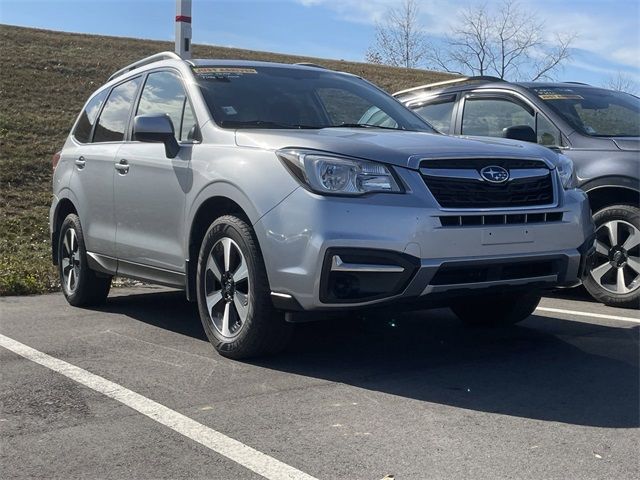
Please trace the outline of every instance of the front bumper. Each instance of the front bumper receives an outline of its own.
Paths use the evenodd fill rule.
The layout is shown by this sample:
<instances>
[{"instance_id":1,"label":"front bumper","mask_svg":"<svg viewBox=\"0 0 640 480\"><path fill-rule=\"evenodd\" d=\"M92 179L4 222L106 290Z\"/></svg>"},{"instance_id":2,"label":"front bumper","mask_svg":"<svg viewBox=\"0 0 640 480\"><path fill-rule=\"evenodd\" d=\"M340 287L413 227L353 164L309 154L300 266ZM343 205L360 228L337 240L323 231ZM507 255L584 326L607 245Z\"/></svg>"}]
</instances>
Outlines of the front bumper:
<instances>
[{"instance_id":1,"label":"front bumper","mask_svg":"<svg viewBox=\"0 0 640 480\"><path fill-rule=\"evenodd\" d=\"M564 192L558 207L527 211L531 218L548 218L534 215L547 213L555 221L490 225L443 225L442 216L460 212L445 212L437 206L428 191L415 189L411 194L380 194L357 198L319 196L300 188L254 225L264 257L275 306L289 310L315 310L364 308L390 302L421 301L443 297L472 295L486 290L547 288L578 285L584 273L589 251L593 245L594 228L586 195L578 189ZM356 287L365 291L359 296L344 293ZM515 213L510 211L491 210L491 216ZM377 267L398 267L395 272ZM343 268L331 269L338 261ZM361 271L349 271L355 264Z\"/></svg>"}]
</instances>

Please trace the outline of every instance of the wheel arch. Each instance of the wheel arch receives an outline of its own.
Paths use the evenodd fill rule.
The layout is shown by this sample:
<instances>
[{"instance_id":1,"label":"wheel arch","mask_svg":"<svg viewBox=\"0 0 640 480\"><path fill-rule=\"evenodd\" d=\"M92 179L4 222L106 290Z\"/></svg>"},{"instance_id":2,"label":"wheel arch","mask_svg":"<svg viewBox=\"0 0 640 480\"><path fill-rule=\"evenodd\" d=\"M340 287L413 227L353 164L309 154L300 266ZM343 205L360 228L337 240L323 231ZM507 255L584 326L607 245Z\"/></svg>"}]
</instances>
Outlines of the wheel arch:
<instances>
[{"instance_id":1,"label":"wheel arch","mask_svg":"<svg viewBox=\"0 0 640 480\"><path fill-rule=\"evenodd\" d=\"M202 241L206 232L213 221L223 215L235 215L253 225L252 214L257 215L257 211L250 209L247 213L247 208L237 201L237 198L231 198L225 195L217 194L202 199L194 209L189 222L189 232L185 249L187 253L186 266L187 279L186 286L186 296L192 302L195 298L197 262Z\"/></svg>"},{"instance_id":2,"label":"wheel arch","mask_svg":"<svg viewBox=\"0 0 640 480\"><path fill-rule=\"evenodd\" d=\"M637 185L637 180L635 180L636 186L632 179L613 177L599 179L582 186L581 188L587 193L592 211L594 213L608 206L619 204L637 205L640 204L640 190Z\"/></svg>"},{"instance_id":3,"label":"wheel arch","mask_svg":"<svg viewBox=\"0 0 640 480\"><path fill-rule=\"evenodd\" d=\"M53 217L52 222L51 247L52 261L54 265L58 265L58 249L57 247L60 228L65 218L70 214L79 214L74 201L68 197L59 198Z\"/></svg>"}]
</instances>

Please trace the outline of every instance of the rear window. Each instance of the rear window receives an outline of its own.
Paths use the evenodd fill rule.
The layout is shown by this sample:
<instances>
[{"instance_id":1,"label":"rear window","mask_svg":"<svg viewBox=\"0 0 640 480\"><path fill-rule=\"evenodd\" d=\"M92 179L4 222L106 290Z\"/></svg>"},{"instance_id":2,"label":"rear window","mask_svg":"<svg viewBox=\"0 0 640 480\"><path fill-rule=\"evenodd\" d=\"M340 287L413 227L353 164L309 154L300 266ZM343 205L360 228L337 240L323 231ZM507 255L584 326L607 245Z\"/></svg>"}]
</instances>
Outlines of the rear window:
<instances>
[{"instance_id":1,"label":"rear window","mask_svg":"<svg viewBox=\"0 0 640 480\"><path fill-rule=\"evenodd\" d=\"M79 142L84 143L89 143L91 140L91 133L99 111L107 95L108 91L107 89L94 96L87 104L82 112L74 130L73 133L74 138Z\"/></svg>"}]
</instances>

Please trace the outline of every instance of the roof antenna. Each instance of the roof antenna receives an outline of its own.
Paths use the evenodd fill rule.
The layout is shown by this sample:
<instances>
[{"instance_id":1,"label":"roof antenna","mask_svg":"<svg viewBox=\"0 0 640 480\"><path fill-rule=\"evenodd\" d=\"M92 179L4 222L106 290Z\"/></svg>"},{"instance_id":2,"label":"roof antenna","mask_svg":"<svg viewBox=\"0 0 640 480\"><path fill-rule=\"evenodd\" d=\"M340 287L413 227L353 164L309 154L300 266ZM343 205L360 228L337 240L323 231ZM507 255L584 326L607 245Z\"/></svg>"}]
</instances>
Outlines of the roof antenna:
<instances>
[{"instance_id":1,"label":"roof antenna","mask_svg":"<svg viewBox=\"0 0 640 480\"><path fill-rule=\"evenodd\" d=\"M191 40L192 32L191 23L192 19L191 14L191 0L176 0L175 35L175 51L182 59L187 60L191 59Z\"/></svg>"}]
</instances>

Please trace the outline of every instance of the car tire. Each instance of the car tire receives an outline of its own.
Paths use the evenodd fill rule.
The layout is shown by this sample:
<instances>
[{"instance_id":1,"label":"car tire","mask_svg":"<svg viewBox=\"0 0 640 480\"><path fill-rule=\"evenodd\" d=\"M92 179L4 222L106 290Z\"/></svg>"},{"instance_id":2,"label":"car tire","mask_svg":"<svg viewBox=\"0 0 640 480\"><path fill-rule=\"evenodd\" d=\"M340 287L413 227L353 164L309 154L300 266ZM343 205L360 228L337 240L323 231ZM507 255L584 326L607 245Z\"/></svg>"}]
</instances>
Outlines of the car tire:
<instances>
[{"instance_id":1,"label":"car tire","mask_svg":"<svg viewBox=\"0 0 640 480\"><path fill-rule=\"evenodd\" d=\"M272 303L265 265L253 230L244 220L227 214L215 220L206 232L200 250L197 269L197 299L200 318L209 341L221 355L235 359L244 359L278 352L286 346L290 337L292 326L285 322L284 315L276 310Z\"/></svg>"},{"instance_id":2,"label":"car tire","mask_svg":"<svg viewBox=\"0 0 640 480\"><path fill-rule=\"evenodd\" d=\"M464 322L470 325L477 326L506 326L515 324L526 319L534 312L540 301L541 297L539 294L529 293L524 294L510 294L512 295L501 294L470 298L461 298L456 305L450 307L453 312Z\"/></svg>"},{"instance_id":3,"label":"car tire","mask_svg":"<svg viewBox=\"0 0 640 480\"><path fill-rule=\"evenodd\" d=\"M62 291L70 305L80 307L96 306L105 303L111 285L112 276L102 276L89 268L82 228L79 217L74 214L70 214L63 220L58 238L58 264Z\"/></svg>"},{"instance_id":4,"label":"car tire","mask_svg":"<svg viewBox=\"0 0 640 480\"><path fill-rule=\"evenodd\" d=\"M630 205L619 204L607 207L596 212L593 217L596 227L596 250L591 269L584 281L584 286L593 298L609 306L638 309L640 305L640 208Z\"/></svg>"}]
</instances>

